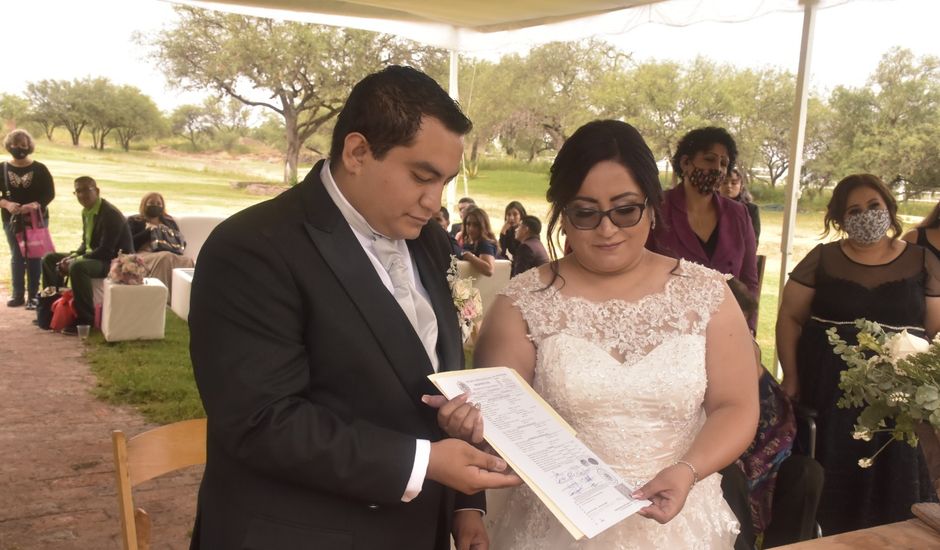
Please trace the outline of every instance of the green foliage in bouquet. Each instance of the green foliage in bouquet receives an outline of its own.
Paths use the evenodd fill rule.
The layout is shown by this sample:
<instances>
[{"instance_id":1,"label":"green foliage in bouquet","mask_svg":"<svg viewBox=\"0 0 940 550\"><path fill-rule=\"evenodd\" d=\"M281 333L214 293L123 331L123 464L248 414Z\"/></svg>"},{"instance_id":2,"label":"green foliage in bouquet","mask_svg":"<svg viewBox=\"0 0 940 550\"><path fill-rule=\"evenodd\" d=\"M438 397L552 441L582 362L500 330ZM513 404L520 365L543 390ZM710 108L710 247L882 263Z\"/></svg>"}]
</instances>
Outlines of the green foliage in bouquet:
<instances>
[{"instance_id":1,"label":"green foliage in bouquet","mask_svg":"<svg viewBox=\"0 0 940 550\"><path fill-rule=\"evenodd\" d=\"M827 335L834 352L846 362L849 368L841 373L840 387L844 393L837 406L844 408L864 407L856 422L853 438L869 441L875 432L891 432L892 440L905 441L915 447L918 441L914 425L923 422L929 423L935 429L940 429L940 335L931 343L902 331L898 333L887 332L877 323L858 318L856 325L859 329L857 345L850 345L840 337L835 327L828 329ZM859 460L859 466L869 467L873 460L874 456ZM893 427L888 427L888 419L895 421Z\"/></svg>"}]
</instances>

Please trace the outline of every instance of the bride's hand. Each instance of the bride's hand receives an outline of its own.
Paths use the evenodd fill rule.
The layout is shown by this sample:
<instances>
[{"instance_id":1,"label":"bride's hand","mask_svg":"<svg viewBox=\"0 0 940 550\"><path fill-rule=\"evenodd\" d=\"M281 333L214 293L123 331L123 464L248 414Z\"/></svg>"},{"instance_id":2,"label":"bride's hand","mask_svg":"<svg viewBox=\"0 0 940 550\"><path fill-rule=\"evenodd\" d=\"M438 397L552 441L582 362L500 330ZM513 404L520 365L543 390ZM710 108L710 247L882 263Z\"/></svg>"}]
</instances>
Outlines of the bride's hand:
<instances>
[{"instance_id":1,"label":"bride's hand","mask_svg":"<svg viewBox=\"0 0 940 550\"><path fill-rule=\"evenodd\" d=\"M638 512L641 516L655 520L661 524L665 524L673 518L682 510L693 483L693 476L687 467L681 464L676 464L662 470L650 481L632 494L633 498L650 500L652 504L642 509Z\"/></svg>"},{"instance_id":2,"label":"bride's hand","mask_svg":"<svg viewBox=\"0 0 940 550\"><path fill-rule=\"evenodd\" d=\"M444 396L436 395L422 395L422 402L438 410L438 424L448 435L477 445L483 441L483 418L478 406L468 402L469 393L464 393L448 401Z\"/></svg>"}]
</instances>

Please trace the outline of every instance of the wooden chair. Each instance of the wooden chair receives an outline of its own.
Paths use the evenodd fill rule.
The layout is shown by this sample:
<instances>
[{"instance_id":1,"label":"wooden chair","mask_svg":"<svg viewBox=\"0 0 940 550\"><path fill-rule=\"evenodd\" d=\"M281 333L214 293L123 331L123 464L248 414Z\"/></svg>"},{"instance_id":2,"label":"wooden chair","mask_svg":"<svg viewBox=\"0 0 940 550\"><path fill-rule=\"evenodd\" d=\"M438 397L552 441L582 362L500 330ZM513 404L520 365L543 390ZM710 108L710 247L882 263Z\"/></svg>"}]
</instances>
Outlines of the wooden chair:
<instances>
[{"instance_id":1,"label":"wooden chair","mask_svg":"<svg viewBox=\"0 0 940 550\"><path fill-rule=\"evenodd\" d=\"M174 423L147 431L129 439L119 430L112 431L112 438L118 499L121 520L123 548L127 550L150 550L151 521L145 510L134 507L132 489L141 483L185 467L202 464L206 462L206 419L198 419Z\"/></svg>"}]
</instances>

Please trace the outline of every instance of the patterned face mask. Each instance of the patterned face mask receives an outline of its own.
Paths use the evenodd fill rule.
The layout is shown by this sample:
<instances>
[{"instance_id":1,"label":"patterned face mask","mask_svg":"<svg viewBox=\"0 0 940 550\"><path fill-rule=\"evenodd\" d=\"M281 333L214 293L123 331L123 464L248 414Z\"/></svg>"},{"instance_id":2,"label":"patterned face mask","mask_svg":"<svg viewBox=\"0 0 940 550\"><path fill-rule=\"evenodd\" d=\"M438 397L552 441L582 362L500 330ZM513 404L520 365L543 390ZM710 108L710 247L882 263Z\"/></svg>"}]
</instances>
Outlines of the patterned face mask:
<instances>
[{"instance_id":1,"label":"patterned face mask","mask_svg":"<svg viewBox=\"0 0 940 550\"><path fill-rule=\"evenodd\" d=\"M696 190L703 195L707 195L716 191L725 178L725 172L719 169L702 169L695 166L692 171L687 176L689 181Z\"/></svg>"},{"instance_id":2,"label":"patterned face mask","mask_svg":"<svg viewBox=\"0 0 940 550\"><path fill-rule=\"evenodd\" d=\"M850 216L845 220L844 229L850 238L855 241L862 244L871 244L876 242L886 235L887 231L891 224L889 212L885 209L878 209L874 210L867 210L861 213Z\"/></svg>"}]
</instances>

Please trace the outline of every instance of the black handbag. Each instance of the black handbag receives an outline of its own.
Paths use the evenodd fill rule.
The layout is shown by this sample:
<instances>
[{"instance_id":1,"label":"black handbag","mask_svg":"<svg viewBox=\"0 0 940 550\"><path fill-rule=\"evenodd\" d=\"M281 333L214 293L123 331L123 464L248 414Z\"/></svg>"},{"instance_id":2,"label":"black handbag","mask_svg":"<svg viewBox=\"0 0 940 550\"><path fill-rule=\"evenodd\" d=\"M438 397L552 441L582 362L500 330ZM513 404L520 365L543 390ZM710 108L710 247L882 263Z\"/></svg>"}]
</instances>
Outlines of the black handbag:
<instances>
[{"instance_id":1,"label":"black handbag","mask_svg":"<svg viewBox=\"0 0 940 550\"><path fill-rule=\"evenodd\" d=\"M68 278L66 277L62 281L63 286L59 287L48 287L39 292L36 297L37 301L36 313L37 317L37 325L44 330L50 330L53 313L52 308L53 304L59 299L64 291L68 289Z\"/></svg>"},{"instance_id":2,"label":"black handbag","mask_svg":"<svg viewBox=\"0 0 940 550\"><path fill-rule=\"evenodd\" d=\"M151 241L150 239L151 250L155 252L166 251L181 255L185 249L185 243L180 232L173 229L165 225L160 225L151 229Z\"/></svg>"}]
</instances>

